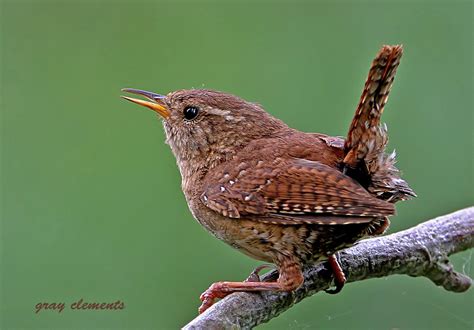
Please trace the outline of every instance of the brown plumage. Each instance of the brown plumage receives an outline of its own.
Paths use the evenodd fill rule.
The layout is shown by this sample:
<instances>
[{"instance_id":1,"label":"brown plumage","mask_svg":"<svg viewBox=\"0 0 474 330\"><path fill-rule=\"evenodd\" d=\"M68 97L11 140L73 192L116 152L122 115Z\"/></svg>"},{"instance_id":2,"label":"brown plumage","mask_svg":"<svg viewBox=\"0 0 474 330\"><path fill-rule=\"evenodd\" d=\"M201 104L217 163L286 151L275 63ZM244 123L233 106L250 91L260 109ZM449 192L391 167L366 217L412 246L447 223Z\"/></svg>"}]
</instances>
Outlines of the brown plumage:
<instances>
[{"instance_id":1,"label":"brown plumage","mask_svg":"<svg viewBox=\"0 0 474 330\"><path fill-rule=\"evenodd\" d=\"M257 268L246 282L219 282L212 285L201 297L201 313L216 300L236 291L293 290L299 287L303 280L301 269L303 264L327 258L335 274L336 288L330 293L339 292L346 279L334 256L335 251L353 244L363 237L383 233L389 224L388 217L395 213L393 202L414 196L413 192L401 178L394 164L394 154L388 156L384 151L388 140L386 127L379 122L402 54L401 46L384 46L374 61L346 140L317 133L305 133L292 129L267 113L259 106L229 94L208 90L182 90L163 96L149 92L131 89L125 91L145 96L149 101L126 98L156 111L163 117L167 141L176 157L182 178L182 188L193 216L215 236L255 259L273 263L279 268L279 279L275 282L259 282Z\"/></svg>"},{"instance_id":2,"label":"brown plumage","mask_svg":"<svg viewBox=\"0 0 474 330\"><path fill-rule=\"evenodd\" d=\"M394 166L395 160L395 153L385 154L385 148L388 142L387 127L379 122L387 100L403 51L402 46L384 46L377 55L372 64L354 117L351 124L344 146L345 156L343 162L345 166L345 170L349 171L351 176L356 177L365 187L369 191L379 198L394 202L417 196L400 177L398 169Z\"/></svg>"}]
</instances>

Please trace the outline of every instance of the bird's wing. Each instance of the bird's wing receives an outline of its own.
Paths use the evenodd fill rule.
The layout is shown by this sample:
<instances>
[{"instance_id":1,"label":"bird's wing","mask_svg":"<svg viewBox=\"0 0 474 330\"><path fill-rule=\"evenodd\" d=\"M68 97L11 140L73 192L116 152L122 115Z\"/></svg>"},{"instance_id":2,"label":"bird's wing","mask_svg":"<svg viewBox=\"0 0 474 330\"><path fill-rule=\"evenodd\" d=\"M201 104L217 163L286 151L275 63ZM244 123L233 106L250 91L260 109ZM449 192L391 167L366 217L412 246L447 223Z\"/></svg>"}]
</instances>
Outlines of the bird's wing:
<instances>
[{"instance_id":1,"label":"bird's wing","mask_svg":"<svg viewBox=\"0 0 474 330\"><path fill-rule=\"evenodd\" d=\"M260 221L290 224L309 223L325 223L329 224L370 222L376 217L384 217L395 213L393 205L372 196L354 180L336 169L318 162L301 159L284 160L277 158L272 160L248 162L242 162L210 173L205 179L204 190L201 196L201 201L209 208L227 217L253 219Z\"/></svg>"}]
</instances>

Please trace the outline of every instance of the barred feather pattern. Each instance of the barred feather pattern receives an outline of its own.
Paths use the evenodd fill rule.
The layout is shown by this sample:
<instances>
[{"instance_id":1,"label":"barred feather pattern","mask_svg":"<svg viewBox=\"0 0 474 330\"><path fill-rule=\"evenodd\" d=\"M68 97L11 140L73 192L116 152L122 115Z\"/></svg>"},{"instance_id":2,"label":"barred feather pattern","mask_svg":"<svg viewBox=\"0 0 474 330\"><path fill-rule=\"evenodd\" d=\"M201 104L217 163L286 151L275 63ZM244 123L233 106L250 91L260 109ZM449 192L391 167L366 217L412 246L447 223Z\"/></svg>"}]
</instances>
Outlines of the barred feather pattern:
<instances>
[{"instance_id":1,"label":"barred feather pattern","mask_svg":"<svg viewBox=\"0 0 474 330\"><path fill-rule=\"evenodd\" d=\"M366 178L359 181L368 181L366 189L377 197L394 203L400 200L404 200L417 195L400 176L399 170L395 166L395 152L388 154L384 151L388 142L387 126L379 121L385 107L403 51L402 46L396 46L383 46L372 63L364 89L344 145L345 156L343 162L347 172L357 173Z\"/></svg>"},{"instance_id":2,"label":"barred feather pattern","mask_svg":"<svg viewBox=\"0 0 474 330\"><path fill-rule=\"evenodd\" d=\"M283 159L278 157L272 160L261 160L251 159L236 164L232 162L208 174L201 200L206 206L227 217L234 218L250 218L256 221L277 224L340 224L367 223L378 217L393 215L395 211L393 205L375 198L354 180L335 169L321 163L303 159Z\"/></svg>"}]
</instances>

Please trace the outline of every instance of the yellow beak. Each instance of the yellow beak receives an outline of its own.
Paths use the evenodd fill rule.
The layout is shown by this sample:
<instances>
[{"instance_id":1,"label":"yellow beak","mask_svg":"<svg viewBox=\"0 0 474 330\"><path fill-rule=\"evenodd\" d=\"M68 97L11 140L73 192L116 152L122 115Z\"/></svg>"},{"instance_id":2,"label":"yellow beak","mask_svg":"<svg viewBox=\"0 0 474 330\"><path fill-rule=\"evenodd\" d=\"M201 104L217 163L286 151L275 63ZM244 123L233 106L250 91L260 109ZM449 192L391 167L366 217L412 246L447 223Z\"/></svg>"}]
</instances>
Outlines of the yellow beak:
<instances>
[{"instance_id":1,"label":"yellow beak","mask_svg":"<svg viewBox=\"0 0 474 330\"><path fill-rule=\"evenodd\" d=\"M149 101L142 100L129 97L125 96L120 96L123 98L134 103L147 107L152 110L159 114L165 119L169 118L170 112L166 105L160 100L164 98L162 95L146 91L128 88L124 88L122 91L139 95L146 97Z\"/></svg>"}]
</instances>

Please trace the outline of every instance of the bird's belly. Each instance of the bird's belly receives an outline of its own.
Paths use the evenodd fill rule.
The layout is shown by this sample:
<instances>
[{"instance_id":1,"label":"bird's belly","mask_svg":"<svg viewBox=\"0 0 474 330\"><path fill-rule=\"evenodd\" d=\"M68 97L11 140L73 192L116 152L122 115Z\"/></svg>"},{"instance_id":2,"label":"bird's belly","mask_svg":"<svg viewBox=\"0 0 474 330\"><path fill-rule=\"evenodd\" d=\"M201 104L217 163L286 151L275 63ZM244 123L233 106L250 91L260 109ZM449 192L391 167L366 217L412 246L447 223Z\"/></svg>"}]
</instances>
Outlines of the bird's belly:
<instances>
[{"instance_id":1,"label":"bird's belly","mask_svg":"<svg viewBox=\"0 0 474 330\"><path fill-rule=\"evenodd\" d=\"M245 254L257 260L274 263L278 261L282 255L286 255L297 254L297 257L306 260L310 260L313 253L310 244L305 244L301 236L303 230L299 229L302 226L286 226L263 223L251 220L226 218L211 211L203 210L193 210L193 214L198 222L217 238L221 240ZM208 213L213 212L212 216Z\"/></svg>"},{"instance_id":2,"label":"bird's belly","mask_svg":"<svg viewBox=\"0 0 474 330\"><path fill-rule=\"evenodd\" d=\"M257 260L276 263L283 257L292 256L302 263L314 262L325 258L336 251L350 246L362 237L367 228L367 224L359 225L355 224L334 226L328 225L285 225L264 223L253 220L235 219L224 217L204 207L203 209L193 210L193 214L199 223L205 227L211 234L245 254Z\"/></svg>"},{"instance_id":3,"label":"bird's belly","mask_svg":"<svg viewBox=\"0 0 474 330\"><path fill-rule=\"evenodd\" d=\"M266 262L274 262L276 259L276 255L272 245L265 241L265 237L270 236L265 230L257 229L260 225L243 220L226 218L219 216L217 217L221 219L212 219L215 221L203 221L201 217L195 217L198 222L214 236L248 256L254 259ZM203 218L207 220L209 218Z\"/></svg>"}]
</instances>

